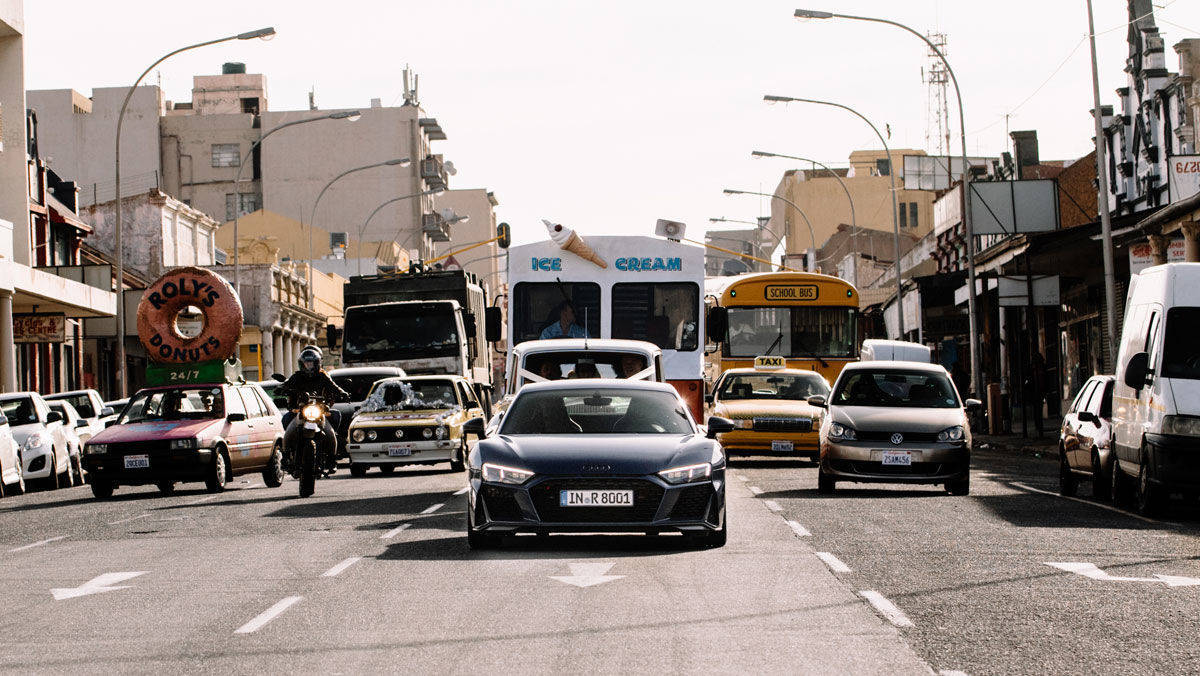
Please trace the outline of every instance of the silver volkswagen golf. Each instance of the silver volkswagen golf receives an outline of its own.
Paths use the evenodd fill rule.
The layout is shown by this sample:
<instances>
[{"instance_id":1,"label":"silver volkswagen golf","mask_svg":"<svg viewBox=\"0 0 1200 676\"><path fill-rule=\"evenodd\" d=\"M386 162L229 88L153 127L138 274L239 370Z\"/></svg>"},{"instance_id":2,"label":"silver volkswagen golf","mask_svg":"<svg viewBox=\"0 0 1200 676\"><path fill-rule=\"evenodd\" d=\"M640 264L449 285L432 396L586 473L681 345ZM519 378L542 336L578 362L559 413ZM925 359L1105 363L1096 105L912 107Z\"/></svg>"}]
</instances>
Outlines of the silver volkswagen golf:
<instances>
[{"instance_id":1,"label":"silver volkswagen golf","mask_svg":"<svg viewBox=\"0 0 1200 676\"><path fill-rule=\"evenodd\" d=\"M817 396L809 398L809 404L829 409L820 428L819 493L831 493L838 481L941 484L953 495L968 495L971 437L966 410L981 405L976 399L962 401L946 370L941 365L898 361L870 361L849 364L842 370L828 399Z\"/></svg>"}]
</instances>

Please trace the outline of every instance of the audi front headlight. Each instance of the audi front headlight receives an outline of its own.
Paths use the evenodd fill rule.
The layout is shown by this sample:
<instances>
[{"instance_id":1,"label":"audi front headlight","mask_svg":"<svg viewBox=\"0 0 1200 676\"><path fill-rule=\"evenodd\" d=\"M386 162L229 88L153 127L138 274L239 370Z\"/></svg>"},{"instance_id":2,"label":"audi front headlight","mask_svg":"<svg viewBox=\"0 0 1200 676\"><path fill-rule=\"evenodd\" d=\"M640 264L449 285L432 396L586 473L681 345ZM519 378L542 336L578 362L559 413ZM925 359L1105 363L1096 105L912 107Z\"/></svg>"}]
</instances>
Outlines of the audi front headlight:
<instances>
[{"instance_id":1,"label":"audi front headlight","mask_svg":"<svg viewBox=\"0 0 1200 676\"><path fill-rule=\"evenodd\" d=\"M1190 416L1168 415L1163 418L1162 429L1163 434L1183 436L1200 437L1200 417Z\"/></svg>"},{"instance_id":2,"label":"audi front headlight","mask_svg":"<svg viewBox=\"0 0 1200 676\"><path fill-rule=\"evenodd\" d=\"M712 467L710 463L697 464L672 468L658 472L659 476L667 482L671 484L681 484L708 479L711 475Z\"/></svg>"},{"instance_id":3,"label":"audi front headlight","mask_svg":"<svg viewBox=\"0 0 1200 676\"><path fill-rule=\"evenodd\" d=\"M350 439L356 443L360 443L364 440L366 435L363 429L355 429L350 432Z\"/></svg>"},{"instance_id":4,"label":"audi front headlight","mask_svg":"<svg viewBox=\"0 0 1200 676\"><path fill-rule=\"evenodd\" d=\"M307 421L314 422L321 420L324 414L323 408L315 404L309 404L303 408L301 414Z\"/></svg>"},{"instance_id":5,"label":"audi front headlight","mask_svg":"<svg viewBox=\"0 0 1200 676\"><path fill-rule=\"evenodd\" d=\"M964 440L965 436L965 429L961 426L954 426L938 432L937 440L940 442L958 442Z\"/></svg>"},{"instance_id":6,"label":"audi front headlight","mask_svg":"<svg viewBox=\"0 0 1200 676\"><path fill-rule=\"evenodd\" d=\"M518 485L525 483L533 477L534 473L530 471L507 467L489 463L484 463L482 467L483 479L487 481L499 483Z\"/></svg>"},{"instance_id":7,"label":"audi front headlight","mask_svg":"<svg viewBox=\"0 0 1200 676\"><path fill-rule=\"evenodd\" d=\"M188 450L198 448L198 441L194 438L188 438L186 439L179 439L171 440L169 446L170 450Z\"/></svg>"},{"instance_id":8,"label":"audi front headlight","mask_svg":"<svg viewBox=\"0 0 1200 676\"><path fill-rule=\"evenodd\" d=\"M829 432L829 440L841 441L856 440L856 434L853 428L835 422L830 425Z\"/></svg>"}]
</instances>

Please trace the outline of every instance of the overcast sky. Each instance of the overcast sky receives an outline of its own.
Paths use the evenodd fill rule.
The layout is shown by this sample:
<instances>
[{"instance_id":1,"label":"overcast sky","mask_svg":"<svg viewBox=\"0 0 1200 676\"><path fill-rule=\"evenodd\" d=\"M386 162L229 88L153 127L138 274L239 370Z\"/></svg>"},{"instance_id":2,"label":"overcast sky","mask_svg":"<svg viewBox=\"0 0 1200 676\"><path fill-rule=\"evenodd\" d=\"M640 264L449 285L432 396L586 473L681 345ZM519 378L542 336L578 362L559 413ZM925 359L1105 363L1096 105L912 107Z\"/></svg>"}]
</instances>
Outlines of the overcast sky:
<instances>
[{"instance_id":1,"label":"overcast sky","mask_svg":"<svg viewBox=\"0 0 1200 676\"><path fill-rule=\"evenodd\" d=\"M1084 0L841 0L753 0L610 0L590 3L571 0L398 0L334 3L303 0L211 0L183 3L142 0L26 0L27 87L73 88L89 95L92 87L126 85L160 55L182 45L269 25L279 31L275 39L213 46L176 56L161 66L161 83L169 100L190 101L191 75L218 73L224 61L244 61L249 72L266 74L271 110L303 109L312 87L322 108L367 106L373 96L399 106L402 68L408 63L420 76L420 102L428 115L438 118L449 139L434 146L460 169L451 187L485 187L497 194L499 219L511 222L518 243L545 238L541 217L570 224L585 234L647 234L659 217L685 221L695 237L717 216L750 221L769 212L766 200L721 195L724 187L771 192L790 162L750 159L751 149L801 155L843 167L851 150L880 147L868 128L847 113L819 106L764 104L764 93L832 100L850 105L892 132L891 146L937 151L936 142L926 143L928 89L921 79L927 50L915 37L891 27L843 20L803 21L791 17L796 6L878 16L948 35L948 55L963 88L970 153L994 155L1008 148L1003 115L1011 112L1010 129L1037 129L1043 159L1078 158L1091 150L1091 89ZM1114 90L1125 84L1126 4L1123 0L1095 0L1102 95L1105 104L1117 104ZM1200 35L1200 1L1157 0L1156 17L1167 45L1167 68L1179 69L1173 43ZM957 113L951 108L957 148ZM1030 98L1061 64L1058 74Z\"/></svg>"}]
</instances>

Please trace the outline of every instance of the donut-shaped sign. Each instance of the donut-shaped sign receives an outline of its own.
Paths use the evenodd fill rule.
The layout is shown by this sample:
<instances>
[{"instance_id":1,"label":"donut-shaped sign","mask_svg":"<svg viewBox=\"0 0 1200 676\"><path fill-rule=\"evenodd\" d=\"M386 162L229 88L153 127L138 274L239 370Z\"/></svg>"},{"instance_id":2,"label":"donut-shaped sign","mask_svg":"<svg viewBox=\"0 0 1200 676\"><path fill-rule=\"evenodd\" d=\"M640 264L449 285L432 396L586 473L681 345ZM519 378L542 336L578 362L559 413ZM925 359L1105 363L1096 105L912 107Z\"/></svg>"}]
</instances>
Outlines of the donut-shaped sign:
<instances>
[{"instance_id":1,"label":"donut-shaped sign","mask_svg":"<svg viewBox=\"0 0 1200 676\"><path fill-rule=\"evenodd\" d=\"M237 355L243 324L243 313L240 300L231 284L210 270L194 267L182 267L163 275L146 289L137 310L137 325L139 338L148 351L151 360L161 363L189 363L228 358Z\"/></svg>"}]
</instances>

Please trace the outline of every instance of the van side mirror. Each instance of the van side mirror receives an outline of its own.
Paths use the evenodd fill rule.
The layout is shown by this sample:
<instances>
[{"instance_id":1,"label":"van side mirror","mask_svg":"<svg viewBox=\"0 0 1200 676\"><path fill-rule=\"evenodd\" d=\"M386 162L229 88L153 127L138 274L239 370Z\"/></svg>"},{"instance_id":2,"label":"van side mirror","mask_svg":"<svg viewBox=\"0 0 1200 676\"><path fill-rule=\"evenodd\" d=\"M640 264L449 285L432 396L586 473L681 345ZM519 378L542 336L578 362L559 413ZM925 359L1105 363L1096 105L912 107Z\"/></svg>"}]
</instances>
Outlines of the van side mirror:
<instances>
[{"instance_id":1,"label":"van side mirror","mask_svg":"<svg viewBox=\"0 0 1200 676\"><path fill-rule=\"evenodd\" d=\"M497 342L502 339L503 329L502 312L500 307L495 306L485 307L485 337L487 342Z\"/></svg>"},{"instance_id":2,"label":"van side mirror","mask_svg":"<svg viewBox=\"0 0 1200 676\"><path fill-rule=\"evenodd\" d=\"M464 313L463 318L464 332L468 338L474 338L477 334L477 324L475 315L472 313Z\"/></svg>"},{"instance_id":3,"label":"van side mirror","mask_svg":"<svg viewBox=\"0 0 1200 676\"><path fill-rule=\"evenodd\" d=\"M708 340L715 343L721 342L725 337L727 333L728 323L728 312L727 308L716 306L709 309L706 318L706 327Z\"/></svg>"},{"instance_id":4,"label":"van side mirror","mask_svg":"<svg viewBox=\"0 0 1200 676\"><path fill-rule=\"evenodd\" d=\"M1123 383L1136 391L1140 391L1146 384L1149 356L1147 352L1140 352L1133 355L1129 360L1125 368L1122 379Z\"/></svg>"},{"instance_id":5,"label":"van side mirror","mask_svg":"<svg viewBox=\"0 0 1200 676\"><path fill-rule=\"evenodd\" d=\"M463 425L463 434L465 435L470 434L482 438L486 435L485 426L486 428L486 421L481 417L475 417L466 421Z\"/></svg>"},{"instance_id":6,"label":"van side mirror","mask_svg":"<svg viewBox=\"0 0 1200 676\"><path fill-rule=\"evenodd\" d=\"M819 408L827 408L827 401L825 396L821 395L813 395L808 397L806 401L809 405Z\"/></svg>"},{"instance_id":7,"label":"van side mirror","mask_svg":"<svg viewBox=\"0 0 1200 676\"><path fill-rule=\"evenodd\" d=\"M982 401L977 399L972 399L970 398L965 400L964 404L966 409L970 411L980 409L982 406Z\"/></svg>"}]
</instances>

